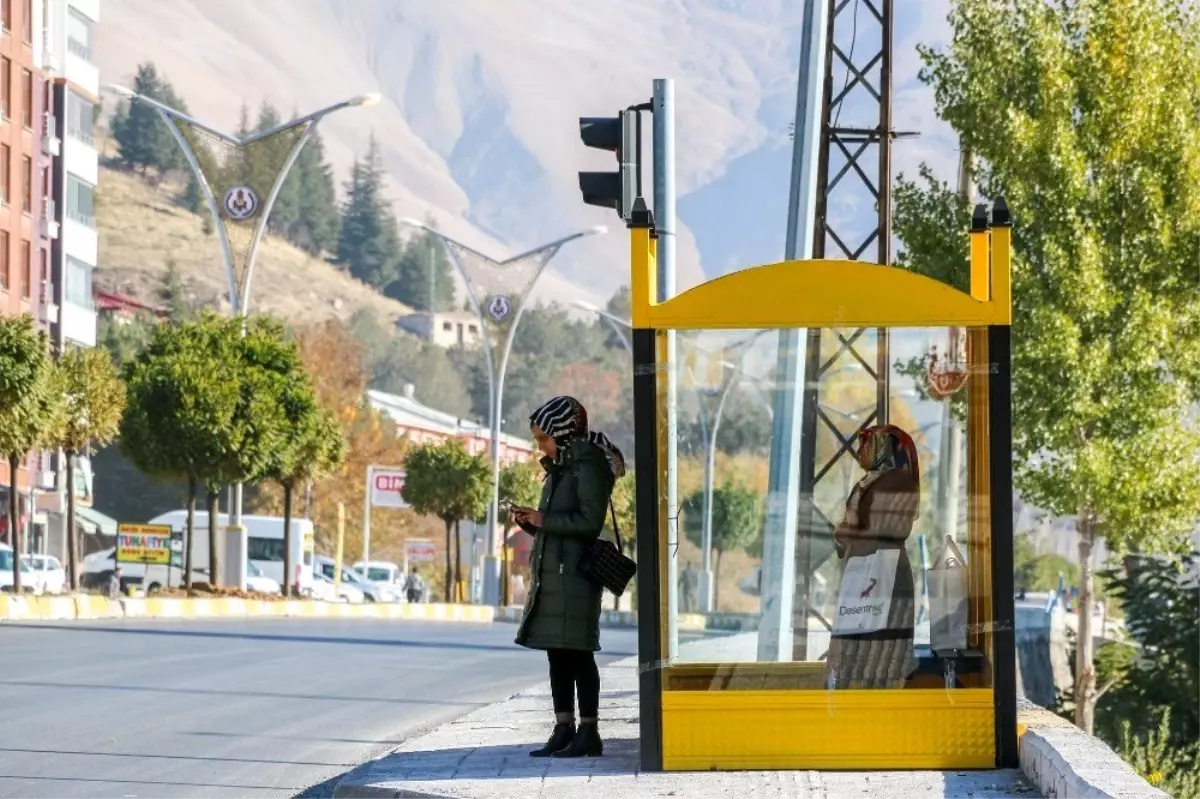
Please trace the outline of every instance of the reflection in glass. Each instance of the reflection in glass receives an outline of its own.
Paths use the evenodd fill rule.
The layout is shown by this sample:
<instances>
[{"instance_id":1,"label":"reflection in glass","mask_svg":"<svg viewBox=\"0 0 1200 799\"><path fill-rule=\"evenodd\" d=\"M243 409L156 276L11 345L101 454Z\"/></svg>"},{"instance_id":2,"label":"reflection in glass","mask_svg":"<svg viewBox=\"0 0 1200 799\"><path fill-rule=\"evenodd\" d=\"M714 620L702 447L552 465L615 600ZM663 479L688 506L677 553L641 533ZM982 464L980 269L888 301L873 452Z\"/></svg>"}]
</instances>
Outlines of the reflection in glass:
<instances>
[{"instance_id":1,"label":"reflection in glass","mask_svg":"<svg viewBox=\"0 0 1200 799\"><path fill-rule=\"evenodd\" d=\"M961 384L948 394L928 390L925 367L932 349L942 352L953 347L954 333L943 329L891 331L886 428L876 416L878 383L856 358L834 348L823 354L833 361L821 374L815 410L821 420L815 438L818 479L810 496L803 496L794 538L797 555L806 544L811 574L801 575L795 563L764 563L764 517L783 498L768 495L769 462L774 428L771 397L782 388L776 383L779 331L679 331L680 359L661 368L678 375L678 449L679 543L675 553L662 549L662 557L675 556L678 572L671 590L679 614L707 613L704 632L690 634L680 645L667 681L671 690L881 688L987 684L986 648L953 655L954 681L944 677L947 659L930 649L930 570L949 540L959 544L963 561L986 552L987 527L977 520L969 531L967 510L983 500L968 497L967 395L975 384ZM859 639L839 625L839 593L852 560L885 549L895 603L888 605L886 625ZM788 656L796 647L778 646L779 655L761 656L759 646L768 621L781 618L787 640L805 639L804 658ZM971 625L980 625L988 587L977 578L989 568L984 559L970 565ZM767 577L782 571L789 589L780 613L765 614ZM665 447L665 395L660 395L660 446ZM806 590L807 626L793 617ZM869 330L857 346L870 354ZM898 470L909 477L876 474ZM901 491L893 481L911 480ZM863 579L857 565L850 579Z\"/></svg>"}]
</instances>

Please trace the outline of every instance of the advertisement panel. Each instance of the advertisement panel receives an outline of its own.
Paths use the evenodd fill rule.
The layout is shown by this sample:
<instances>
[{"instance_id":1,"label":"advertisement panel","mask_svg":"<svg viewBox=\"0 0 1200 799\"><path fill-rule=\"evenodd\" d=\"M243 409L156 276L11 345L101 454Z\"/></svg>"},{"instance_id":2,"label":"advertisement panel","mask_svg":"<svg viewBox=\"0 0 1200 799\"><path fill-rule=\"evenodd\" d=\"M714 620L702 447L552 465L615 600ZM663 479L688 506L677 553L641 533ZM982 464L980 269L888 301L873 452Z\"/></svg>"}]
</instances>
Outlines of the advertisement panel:
<instances>
[{"instance_id":1,"label":"advertisement panel","mask_svg":"<svg viewBox=\"0 0 1200 799\"><path fill-rule=\"evenodd\" d=\"M116 547L116 559L118 563L136 563L156 565L167 565L171 563L172 545L172 528L168 525L156 525L120 523L118 527Z\"/></svg>"},{"instance_id":2,"label":"advertisement panel","mask_svg":"<svg viewBox=\"0 0 1200 799\"><path fill-rule=\"evenodd\" d=\"M368 488L371 506L377 508L407 508L410 506L404 500L401 494L406 475L405 471L399 467L390 467L372 466L368 474Z\"/></svg>"},{"instance_id":3,"label":"advertisement panel","mask_svg":"<svg viewBox=\"0 0 1200 799\"><path fill-rule=\"evenodd\" d=\"M428 539L409 539L405 541L405 557L410 564L417 563L431 563L436 561L437 548L434 542Z\"/></svg>"}]
</instances>

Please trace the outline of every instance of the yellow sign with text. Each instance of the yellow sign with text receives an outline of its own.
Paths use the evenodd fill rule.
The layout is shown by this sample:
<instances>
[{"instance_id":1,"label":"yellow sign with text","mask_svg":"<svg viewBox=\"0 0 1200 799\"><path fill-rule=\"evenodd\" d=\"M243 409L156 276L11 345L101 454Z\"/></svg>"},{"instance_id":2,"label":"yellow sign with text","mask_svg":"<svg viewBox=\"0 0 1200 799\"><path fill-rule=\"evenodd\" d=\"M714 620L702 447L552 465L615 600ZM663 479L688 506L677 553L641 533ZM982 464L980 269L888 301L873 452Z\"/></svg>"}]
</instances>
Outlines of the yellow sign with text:
<instances>
[{"instance_id":1,"label":"yellow sign with text","mask_svg":"<svg viewBox=\"0 0 1200 799\"><path fill-rule=\"evenodd\" d=\"M117 563L135 563L161 565L169 565L171 558L171 540L172 528L167 525L129 524L123 523L118 525L116 552Z\"/></svg>"}]
</instances>

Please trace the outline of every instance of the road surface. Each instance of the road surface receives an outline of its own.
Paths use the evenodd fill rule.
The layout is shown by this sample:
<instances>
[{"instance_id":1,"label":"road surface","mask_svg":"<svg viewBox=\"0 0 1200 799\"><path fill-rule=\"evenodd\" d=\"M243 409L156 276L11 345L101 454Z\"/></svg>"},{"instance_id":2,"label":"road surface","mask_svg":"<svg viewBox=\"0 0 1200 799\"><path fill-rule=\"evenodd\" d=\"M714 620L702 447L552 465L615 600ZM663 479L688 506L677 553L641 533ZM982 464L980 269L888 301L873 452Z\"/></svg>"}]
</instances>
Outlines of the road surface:
<instances>
[{"instance_id":1,"label":"road surface","mask_svg":"<svg viewBox=\"0 0 1200 799\"><path fill-rule=\"evenodd\" d=\"M546 676L544 656L512 645L515 625L356 620L132 621L0 625L0 710L6 735L0 736L0 797L290 797L309 789L310 795L327 795L338 775L411 735L508 696ZM634 631L606 629L602 634L602 663L637 653Z\"/></svg>"}]
</instances>

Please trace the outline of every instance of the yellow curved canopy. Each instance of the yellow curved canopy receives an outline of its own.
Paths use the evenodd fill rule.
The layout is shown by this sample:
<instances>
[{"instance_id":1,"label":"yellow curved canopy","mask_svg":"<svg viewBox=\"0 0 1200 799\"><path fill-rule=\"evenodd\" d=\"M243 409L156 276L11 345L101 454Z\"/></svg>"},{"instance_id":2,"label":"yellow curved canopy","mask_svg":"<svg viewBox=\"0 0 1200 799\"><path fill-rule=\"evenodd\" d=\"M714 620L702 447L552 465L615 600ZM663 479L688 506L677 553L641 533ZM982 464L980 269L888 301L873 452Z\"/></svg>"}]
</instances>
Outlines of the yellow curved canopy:
<instances>
[{"instance_id":1,"label":"yellow curved canopy","mask_svg":"<svg viewBox=\"0 0 1200 799\"><path fill-rule=\"evenodd\" d=\"M656 329L754 329L834 327L931 327L1004 325L1011 324L1011 302L1007 292L997 292L988 300L980 300L940 282L901 268L846 260L795 260L748 268L714 279L648 308L649 327Z\"/></svg>"}]
</instances>

